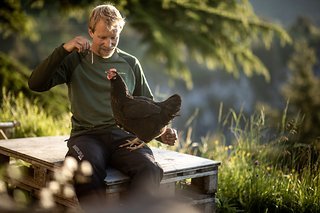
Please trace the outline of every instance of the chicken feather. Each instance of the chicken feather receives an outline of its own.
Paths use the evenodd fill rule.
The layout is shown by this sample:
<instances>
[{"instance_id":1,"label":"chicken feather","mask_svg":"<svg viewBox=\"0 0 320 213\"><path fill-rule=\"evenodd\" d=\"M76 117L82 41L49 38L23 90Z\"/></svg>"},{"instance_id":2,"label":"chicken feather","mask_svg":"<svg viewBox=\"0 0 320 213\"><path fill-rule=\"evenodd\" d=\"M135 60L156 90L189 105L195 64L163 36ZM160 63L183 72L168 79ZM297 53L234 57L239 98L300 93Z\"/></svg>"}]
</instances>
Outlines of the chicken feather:
<instances>
[{"instance_id":1,"label":"chicken feather","mask_svg":"<svg viewBox=\"0 0 320 213\"><path fill-rule=\"evenodd\" d=\"M111 83L111 104L115 120L118 125L127 131L132 133L138 137L132 140L133 141L128 140L128 143L124 144L128 149L133 150L142 146L142 144L147 143L160 136L165 132L167 126L172 119L177 116L181 106L181 98L179 95L175 94L171 96L167 99L161 102L156 102L149 98L142 96L133 96L129 93L126 85L122 78L113 67L112 69L106 71L107 77Z\"/></svg>"}]
</instances>

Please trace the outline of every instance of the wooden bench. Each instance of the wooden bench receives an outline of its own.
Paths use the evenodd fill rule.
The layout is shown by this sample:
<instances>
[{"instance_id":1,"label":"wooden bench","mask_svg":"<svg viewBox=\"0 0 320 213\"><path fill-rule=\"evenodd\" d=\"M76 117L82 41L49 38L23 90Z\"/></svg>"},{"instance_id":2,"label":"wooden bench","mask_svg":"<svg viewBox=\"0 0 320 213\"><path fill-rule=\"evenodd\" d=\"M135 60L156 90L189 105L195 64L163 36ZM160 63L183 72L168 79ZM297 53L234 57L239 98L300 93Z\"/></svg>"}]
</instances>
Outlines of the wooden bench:
<instances>
[{"instance_id":1,"label":"wooden bench","mask_svg":"<svg viewBox=\"0 0 320 213\"><path fill-rule=\"evenodd\" d=\"M200 208L205 212L214 212L215 206L215 194L217 190L218 176L218 169L220 162L167 150L152 147L157 162L161 165L164 170L164 176L161 182L160 188L170 195L174 195L179 192L186 190L189 198L192 203ZM13 181L8 178L5 180L20 188L28 191L33 195L38 196L41 188L46 187L48 183L52 178L55 170L60 167L67 151L67 145L64 140L68 138L67 136L50 136L48 137L40 137L0 140L0 165L11 163L19 159L30 164L28 171L22 178ZM107 197L111 199L118 199L125 190L126 192L126 187L130 180L127 176L112 168L106 170L107 175L105 179ZM55 198L56 203L69 207L78 205L76 198L68 199L62 196L57 195ZM182 184L185 183L184 187L177 187L177 184Z\"/></svg>"},{"instance_id":2,"label":"wooden bench","mask_svg":"<svg viewBox=\"0 0 320 213\"><path fill-rule=\"evenodd\" d=\"M14 132L14 128L18 126L20 126L20 122L16 121L8 121L6 122L0 122L0 139L3 138L3 139L7 139L11 137Z\"/></svg>"}]
</instances>

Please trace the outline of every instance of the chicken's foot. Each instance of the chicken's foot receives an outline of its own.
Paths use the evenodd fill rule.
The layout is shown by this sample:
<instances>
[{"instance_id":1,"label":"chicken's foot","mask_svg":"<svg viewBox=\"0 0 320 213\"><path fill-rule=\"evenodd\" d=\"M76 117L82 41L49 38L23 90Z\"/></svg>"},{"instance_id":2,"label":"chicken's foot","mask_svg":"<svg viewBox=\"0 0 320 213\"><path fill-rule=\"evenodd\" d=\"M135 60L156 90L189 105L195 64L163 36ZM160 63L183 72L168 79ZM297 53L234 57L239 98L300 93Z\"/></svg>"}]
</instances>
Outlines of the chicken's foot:
<instances>
[{"instance_id":1,"label":"chicken's foot","mask_svg":"<svg viewBox=\"0 0 320 213\"><path fill-rule=\"evenodd\" d=\"M145 145L145 142L144 142L138 138L134 138L133 140L125 140L128 142L119 146L120 147L125 147L131 151L133 151L142 147Z\"/></svg>"}]
</instances>

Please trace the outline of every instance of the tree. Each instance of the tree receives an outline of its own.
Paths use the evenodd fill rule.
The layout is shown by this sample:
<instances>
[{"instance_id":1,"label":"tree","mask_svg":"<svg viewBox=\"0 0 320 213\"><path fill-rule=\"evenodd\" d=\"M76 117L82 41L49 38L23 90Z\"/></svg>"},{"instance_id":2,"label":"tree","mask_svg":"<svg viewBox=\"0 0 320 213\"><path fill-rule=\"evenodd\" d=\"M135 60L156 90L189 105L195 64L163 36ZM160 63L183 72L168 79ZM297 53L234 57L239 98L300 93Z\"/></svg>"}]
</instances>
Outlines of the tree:
<instances>
[{"instance_id":1,"label":"tree","mask_svg":"<svg viewBox=\"0 0 320 213\"><path fill-rule=\"evenodd\" d=\"M283 43L289 42L290 38L280 26L263 21L255 15L248 0L239 1L235 0L155 0L151 1L137 0L112 1L128 17L127 22L142 36L142 40L148 47L147 53L159 62L165 64L167 72L176 79L183 79L191 89L192 81L189 68L186 64L189 60L195 60L211 69L222 68L238 77L241 69L248 77L255 73L263 75L267 81L270 77L268 71L259 58L255 56L251 50L253 42L261 41L269 48L273 36L277 35ZM51 1L38 0L12 1L7 0L2 14L7 14L10 10L12 17L4 16L0 18L5 21L0 27L1 34L7 36L15 32L25 36L32 28L32 15L39 12L48 13L57 10L61 13L83 20L88 14L92 6L99 3L84 0L80 1L69 0ZM29 21L23 22L24 18Z\"/></svg>"},{"instance_id":2,"label":"tree","mask_svg":"<svg viewBox=\"0 0 320 213\"><path fill-rule=\"evenodd\" d=\"M24 11L23 10L22 5L22 1L16 1L4 0L0 8L0 33L1 37L5 38L13 35L17 33L18 34L22 36L26 36L30 38L31 39L35 39L36 35L33 31L34 27L34 22L33 18Z\"/></svg>"},{"instance_id":3,"label":"tree","mask_svg":"<svg viewBox=\"0 0 320 213\"><path fill-rule=\"evenodd\" d=\"M310 48L305 41L298 41L295 45L295 51L292 55L291 59L289 62L289 66L291 73L289 80L286 84L283 89L284 97L288 99L292 108L290 114L295 115L300 114L302 118L302 122L298 128L300 137L302 141L309 142L320 137L320 94L319 90L320 86L320 79L316 76L314 71L314 67L317 61L316 56L314 49Z\"/></svg>"},{"instance_id":4,"label":"tree","mask_svg":"<svg viewBox=\"0 0 320 213\"><path fill-rule=\"evenodd\" d=\"M293 128L296 137L306 143L319 137L320 127L320 94L319 90L320 84L320 28L315 25L311 20L305 17L299 17L289 29L288 31L292 40L293 45L286 48L280 49L276 46L277 55L271 57L282 58L281 66L275 66L273 71L280 71L284 73L283 79L279 79L284 83L281 83L282 87L279 92L284 103L287 102L288 112L286 109L286 121L288 121L288 127ZM267 104L262 104L268 109L267 113L269 118L271 117L275 125L283 116L278 109L273 108ZM283 63L285 63L287 68L286 70L279 70ZM274 63L274 60L268 59ZM295 133L299 132L299 136L300 137ZM256 108L261 108L261 105Z\"/></svg>"}]
</instances>

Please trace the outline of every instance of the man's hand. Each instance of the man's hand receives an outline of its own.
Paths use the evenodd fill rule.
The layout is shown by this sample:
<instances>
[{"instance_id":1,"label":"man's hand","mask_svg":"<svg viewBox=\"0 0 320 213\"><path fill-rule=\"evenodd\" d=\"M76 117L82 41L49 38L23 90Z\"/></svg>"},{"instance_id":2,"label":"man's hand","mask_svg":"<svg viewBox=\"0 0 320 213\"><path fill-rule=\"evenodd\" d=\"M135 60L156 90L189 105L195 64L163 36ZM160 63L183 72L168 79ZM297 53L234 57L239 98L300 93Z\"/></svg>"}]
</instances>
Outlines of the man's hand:
<instances>
[{"instance_id":1,"label":"man's hand","mask_svg":"<svg viewBox=\"0 0 320 213\"><path fill-rule=\"evenodd\" d=\"M167 128L165 132L161 135L161 142L168 145L173 146L177 140L178 138L177 132L176 130L171 128Z\"/></svg>"},{"instance_id":2,"label":"man's hand","mask_svg":"<svg viewBox=\"0 0 320 213\"><path fill-rule=\"evenodd\" d=\"M80 36L78 36L65 43L63 46L66 51L71 52L74 50L78 51L79 52L83 52L91 49L91 46L89 40L87 38Z\"/></svg>"}]
</instances>

